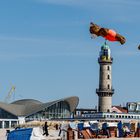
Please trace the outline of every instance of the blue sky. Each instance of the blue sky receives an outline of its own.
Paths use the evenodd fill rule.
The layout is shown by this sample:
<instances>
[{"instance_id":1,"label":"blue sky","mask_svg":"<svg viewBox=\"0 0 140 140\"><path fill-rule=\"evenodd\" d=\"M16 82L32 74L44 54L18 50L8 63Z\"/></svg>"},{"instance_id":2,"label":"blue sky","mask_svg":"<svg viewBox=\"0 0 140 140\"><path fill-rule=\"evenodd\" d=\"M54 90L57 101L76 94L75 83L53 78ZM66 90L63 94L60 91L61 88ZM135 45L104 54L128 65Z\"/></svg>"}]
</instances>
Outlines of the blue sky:
<instances>
[{"instance_id":1,"label":"blue sky","mask_svg":"<svg viewBox=\"0 0 140 140\"><path fill-rule=\"evenodd\" d=\"M0 77L0 100L3 101L7 95L12 85L16 85L16 89L14 97L11 97L11 101L26 98L30 98L37 99L43 102L50 101L71 96L78 96L80 100L79 107L85 107L92 108L97 105L98 98L95 92L96 88L98 88L99 80L99 65L97 61L99 55L100 47L104 42L104 39L100 37L92 40L89 31L89 26L91 21L105 27L114 29L126 37L127 41L125 45L121 45L117 42L108 42L114 59L112 69L113 86L115 90L115 93L113 97L113 104L117 105L124 104L128 101L140 101L139 70L140 72L140 52L137 48L139 44L140 30L140 17L139 13L140 1L136 0L58 0L1 0L0 3Z\"/></svg>"}]
</instances>

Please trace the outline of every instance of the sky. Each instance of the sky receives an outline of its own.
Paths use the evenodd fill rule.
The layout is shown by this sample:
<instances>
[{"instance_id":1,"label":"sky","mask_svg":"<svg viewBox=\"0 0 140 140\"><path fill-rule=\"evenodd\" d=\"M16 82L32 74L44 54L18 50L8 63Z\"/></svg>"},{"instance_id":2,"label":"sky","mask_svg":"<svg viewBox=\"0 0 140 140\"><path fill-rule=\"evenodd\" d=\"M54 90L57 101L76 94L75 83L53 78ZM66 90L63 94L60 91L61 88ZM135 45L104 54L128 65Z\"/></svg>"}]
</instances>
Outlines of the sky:
<instances>
[{"instance_id":1,"label":"sky","mask_svg":"<svg viewBox=\"0 0 140 140\"><path fill-rule=\"evenodd\" d=\"M94 108L98 102L98 98L95 91L99 86L99 66L98 62L99 52L104 42L104 38L100 37L92 40L89 31L90 21L104 27L113 29L122 35L126 37L126 42L123 46L118 42L107 42L110 47L113 59L112 70L112 81L115 92L112 99L114 105L125 105L128 101L136 102L140 101L140 88L139 84L140 60L140 52L137 48L139 44L140 30L140 16L139 12L140 2L139 0L62 0L1 0L0 3L0 101L4 101L13 85L17 88L11 96L9 103L15 100L31 98L39 100L43 102L47 102L72 96L79 96L79 108Z\"/></svg>"}]
</instances>

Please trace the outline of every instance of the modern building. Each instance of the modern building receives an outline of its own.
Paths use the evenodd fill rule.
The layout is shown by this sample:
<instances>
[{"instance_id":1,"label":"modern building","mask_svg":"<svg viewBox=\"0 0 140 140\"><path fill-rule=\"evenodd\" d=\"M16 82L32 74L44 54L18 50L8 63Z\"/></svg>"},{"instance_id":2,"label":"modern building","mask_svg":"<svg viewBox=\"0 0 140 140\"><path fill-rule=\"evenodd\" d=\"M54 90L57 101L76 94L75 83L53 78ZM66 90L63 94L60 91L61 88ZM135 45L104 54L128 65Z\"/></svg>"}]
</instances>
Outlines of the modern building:
<instances>
[{"instance_id":1,"label":"modern building","mask_svg":"<svg viewBox=\"0 0 140 140\"><path fill-rule=\"evenodd\" d=\"M140 113L140 102L127 102L126 107L129 113Z\"/></svg>"},{"instance_id":2,"label":"modern building","mask_svg":"<svg viewBox=\"0 0 140 140\"><path fill-rule=\"evenodd\" d=\"M54 101L45 103L43 103L37 100L30 99L26 99L15 101L9 104L1 102L0 103L0 128L7 128L11 127L16 124L22 124L28 121L41 120L51 119L64 118L70 118L72 114L77 106L79 102L79 98L75 96L71 97L70 97Z\"/></svg>"},{"instance_id":3,"label":"modern building","mask_svg":"<svg viewBox=\"0 0 140 140\"><path fill-rule=\"evenodd\" d=\"M111 56L111 52L109 47L106 43L106 41L101 48L100 54L98 60L99 66L100 64L99 80L99 87L100 88L96 89L96 92L98 96L98 112L111 112L112 104L112 96L114 93L114 89L112 87L112 65L111 67L113 60L113 58Z\"/></svg>"},{"instance_id":4,"label":"modern building","mask_svg":"<svg viewBox=\"0 0 140 140\"><path fill-rule=\"evenodd\" d=\"M117 113L128 113L128 111L126 107L116 106L112 106L112 110L111 108L112 111L110 112Z\"/></svg>"},{"instance_id":5,"label":"modern building","mask_svg":"<svg viewBox=\"0 0 140 140\"><path fill-rule=\"evenodd\" d=\"M84 118L80 118L83 119L85 118L87 120L96 120L106 122L104 121L109 122L107 121L115 122L113 121L120 122L118 121L126 122L130 122L134 121L136 122L140 122L140 114L136 113L121 113L107 112L97 112L99 113L89 114L84 114L86 115L82 117Z\"/></svg>"},{"instance_id":6,"label":"modern building","mask_svg":"<svg viewBox=\"0 0 140 140\"><path fill-rule=\"evenodd\" d=\"M97 111L96 107L95 109L87 108L76 108L74 112L74 118L79 118L85 116L85 114L92 114L97 112Z\"/></svg>"}]
</instances>

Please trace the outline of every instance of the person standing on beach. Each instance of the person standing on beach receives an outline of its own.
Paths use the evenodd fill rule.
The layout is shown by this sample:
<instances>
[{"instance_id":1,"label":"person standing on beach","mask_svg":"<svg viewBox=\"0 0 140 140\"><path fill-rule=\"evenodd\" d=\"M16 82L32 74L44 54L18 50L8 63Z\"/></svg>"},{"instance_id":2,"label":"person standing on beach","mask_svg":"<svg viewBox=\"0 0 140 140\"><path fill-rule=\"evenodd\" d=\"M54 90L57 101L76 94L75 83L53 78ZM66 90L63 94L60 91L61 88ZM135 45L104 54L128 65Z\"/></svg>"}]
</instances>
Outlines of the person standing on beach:
<instances>
[{"instance_id":1,"label":"person standing on beach","mask_svg":"<svg viewBox=\"0 0 140 140\"><path fill-rule=\"evenodd\" d=\"M48 126L47 122L45 122L44 129L44 134L42 134L48 136L49 135L48 130Z\"/></svg>"}]
</instances>

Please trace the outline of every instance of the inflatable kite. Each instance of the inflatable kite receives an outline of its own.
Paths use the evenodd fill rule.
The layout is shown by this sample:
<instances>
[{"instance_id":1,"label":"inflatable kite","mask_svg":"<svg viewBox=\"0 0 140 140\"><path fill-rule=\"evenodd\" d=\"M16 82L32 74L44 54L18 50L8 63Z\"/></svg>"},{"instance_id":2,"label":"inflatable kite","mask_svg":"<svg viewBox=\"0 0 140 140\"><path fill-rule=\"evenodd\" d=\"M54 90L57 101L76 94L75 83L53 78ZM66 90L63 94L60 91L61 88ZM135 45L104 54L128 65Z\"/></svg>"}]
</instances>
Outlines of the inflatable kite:
<instances>
[{"instance_id":1,"label":"inflatable kite","mask_svg":"<svg viewBox=\"0 0 140 140\"><path fill-rule=\"evenodd\" d=\"M138 47L138 50L140 50L140 44Z\"/></svg>"},{"instance_id":2,"label":"inflatable kite","mask_svg":"<svg viewBox=\"0 0 140 140\"><path fill-rule=\"evenodd\" d=\"M124 36L123 38L123 36L119 34L115 31L111 29L101 27L96 24L92 23L90 25L90 33L94 36L101 36L105 38L106 40L113 41L117 41L121 43L122 44L124 44L126 40Z\"/></svg>"}]
</instances>

